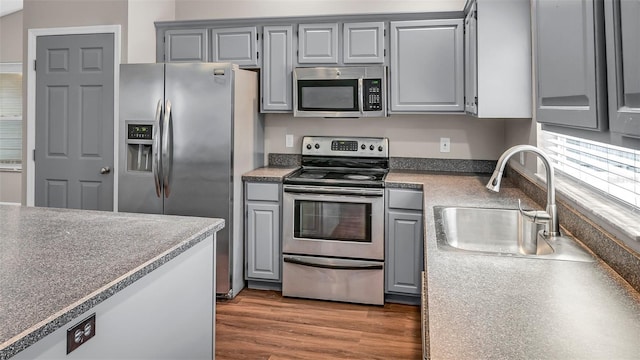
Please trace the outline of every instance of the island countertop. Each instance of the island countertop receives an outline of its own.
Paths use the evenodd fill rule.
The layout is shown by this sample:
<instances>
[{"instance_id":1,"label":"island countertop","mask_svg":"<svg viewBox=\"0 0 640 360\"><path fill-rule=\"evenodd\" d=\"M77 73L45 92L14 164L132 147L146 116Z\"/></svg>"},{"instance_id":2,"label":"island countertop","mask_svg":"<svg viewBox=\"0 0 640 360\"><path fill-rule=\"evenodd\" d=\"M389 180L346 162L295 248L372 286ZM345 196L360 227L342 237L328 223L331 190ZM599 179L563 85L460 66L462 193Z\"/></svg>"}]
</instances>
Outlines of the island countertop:
<instances>
[{"instance_id":1,"label":"island countertop","mask_svg":"<svg viewBox=\"0 0 640 360\"><path fill-rule=\"evenodd\" d=\"M386 186L400 188L422 188L424 193L425 245L425 279L423 283L424 342L430 359L639 359L640 349L640 294L597 257L594 262L578 262L467 254L443 251L437 244L434 214L434 206L459 206L505 208L517 208L517 199L522 199L526 207L540 207L506 179L499 193L490 192L484 187L489 177L449 175L392 171L387 175Z\"/></svg>"},{"instance_id":2,"label":"island countertop","mask_svg":"<svg viewBox=\"0 0 640 360\"><path fill-rule=\"evenodd\" d=\"M69 322L79 315L108 298L224 227L224 220L220 219L59 209L0 205L0 325L0 359L8 358Z\"/></svg>"}]
</instances>

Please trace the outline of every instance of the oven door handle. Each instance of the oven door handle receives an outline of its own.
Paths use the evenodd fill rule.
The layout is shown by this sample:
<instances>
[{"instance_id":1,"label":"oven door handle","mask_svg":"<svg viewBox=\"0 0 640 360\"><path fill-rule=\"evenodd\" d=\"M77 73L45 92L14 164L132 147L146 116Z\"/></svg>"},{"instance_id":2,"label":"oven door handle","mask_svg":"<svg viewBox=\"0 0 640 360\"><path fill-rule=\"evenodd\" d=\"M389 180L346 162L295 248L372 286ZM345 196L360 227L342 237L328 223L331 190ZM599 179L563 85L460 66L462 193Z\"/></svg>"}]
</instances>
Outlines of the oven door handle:
<instances>
[{"instance_id":1,"label":"oven door handle","mask_svg":"<svg viewBox=\"0 0 640 360\"><path fill-rule=\"evenodd\" d=\"M381 189L371 190L356 190L345 188L344 189L340 188L325 189L313 187L294 188L292 187L284 187L284 192L290 193L301 194L312 194L335 195L349 195L354 196L377 197L382 197L385 191Z\"/></svg>"},{"instance_id":2,"label":"oven door handle","mask_svg":"<svg viewBox=\"0 0 640 360\"><path fill-rule=\"evenodd\" d=\"M338 270L381 270L384 268L382 264L374 264L352 265L340 265L319 263L308 261L293 257L284 257L282 261L294 264L312 267L329 269Z\"/></svg>"}]
</instances>

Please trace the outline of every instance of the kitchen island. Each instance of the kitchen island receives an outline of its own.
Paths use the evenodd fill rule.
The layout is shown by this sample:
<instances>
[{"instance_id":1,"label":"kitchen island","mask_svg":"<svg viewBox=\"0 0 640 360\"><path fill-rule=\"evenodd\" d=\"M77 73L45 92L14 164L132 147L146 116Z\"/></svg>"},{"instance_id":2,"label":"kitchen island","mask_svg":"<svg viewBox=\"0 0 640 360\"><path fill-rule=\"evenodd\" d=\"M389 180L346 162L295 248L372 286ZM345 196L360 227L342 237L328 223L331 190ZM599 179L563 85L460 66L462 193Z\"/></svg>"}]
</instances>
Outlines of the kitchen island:
<instances>
[{"instance_id":1,"label":"kitchen island","mask_svg":"<svg viewBox=\"0 0 640 360\"><path fill-rule=\"evenodd\" d=\"M425 229L425 275L423 283L423 331L424 357L431 359L638 359L640 350L640 294L596 256L593 262L580 262L483 255L445 251L437 245L434 206L459 206L517 209L517 199L523 199L523 207L541 208L506 179L499 193L493 193L484 188L490 176L466 176L392 171L387 177L387 187L422 189L424 193Z\"/></svg>"},{"instance_id":2,"label":"kitchen island","mask_svg":"<svg viewBox=\"0 0 640 360\"><path fill-rule=\"evenodd\" d=\"M215 233L224 227L224 221L219 219L71 210L0 205L0 359L67 358L213 358L215 302L214 290ZM67 356L67 330L95 312L96 316L93 336Z\"/></svg>"}]
</instances>

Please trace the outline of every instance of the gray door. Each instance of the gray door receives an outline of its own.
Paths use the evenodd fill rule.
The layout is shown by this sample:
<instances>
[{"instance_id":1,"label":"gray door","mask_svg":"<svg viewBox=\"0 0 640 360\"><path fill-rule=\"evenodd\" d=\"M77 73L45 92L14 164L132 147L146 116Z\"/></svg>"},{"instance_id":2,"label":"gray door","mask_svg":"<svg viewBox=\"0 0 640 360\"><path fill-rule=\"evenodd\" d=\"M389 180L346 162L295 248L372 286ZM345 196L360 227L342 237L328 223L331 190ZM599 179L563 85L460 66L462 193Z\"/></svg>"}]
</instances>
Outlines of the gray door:
<instances>
[{"instance_id":1,"label":"gray door","mask_svg":"<svg viewBox=\"0 0 640 360\"><path fill-rule=\"evenodd\" d=\"M35 206L104 210L113 210L113 152L114 100L114 34L84 34L82 35L42 36L37 38L36 68L36 133L35 156Z\"/></svg>"}]
</instances>

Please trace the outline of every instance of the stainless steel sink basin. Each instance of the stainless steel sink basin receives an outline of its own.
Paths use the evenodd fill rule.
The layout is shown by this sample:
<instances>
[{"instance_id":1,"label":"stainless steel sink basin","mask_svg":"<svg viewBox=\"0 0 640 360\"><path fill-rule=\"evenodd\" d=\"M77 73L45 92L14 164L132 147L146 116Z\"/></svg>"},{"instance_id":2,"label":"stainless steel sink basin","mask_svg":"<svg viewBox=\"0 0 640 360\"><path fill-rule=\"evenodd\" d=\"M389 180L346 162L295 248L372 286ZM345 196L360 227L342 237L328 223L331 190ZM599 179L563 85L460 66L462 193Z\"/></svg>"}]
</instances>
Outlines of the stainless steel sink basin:
<instances>
[{"instance_id":1,"label":"stainless steel sink basin","mask_svg":"<svg viewBox=\"0 0 640 360\"><path fill-rule=\"evenodd\" d=\"M434 210L438 248L442 250L466 253L542 259L578 261L594 261L593 256L579 245L574 239L567 236L554 237L547 239L539 235L535 254L526 254L519 245L518 236L521 231L518 225L519 211L515 209L503 209L460 207L435 207Z\"/></svg>"}]
</instances>

